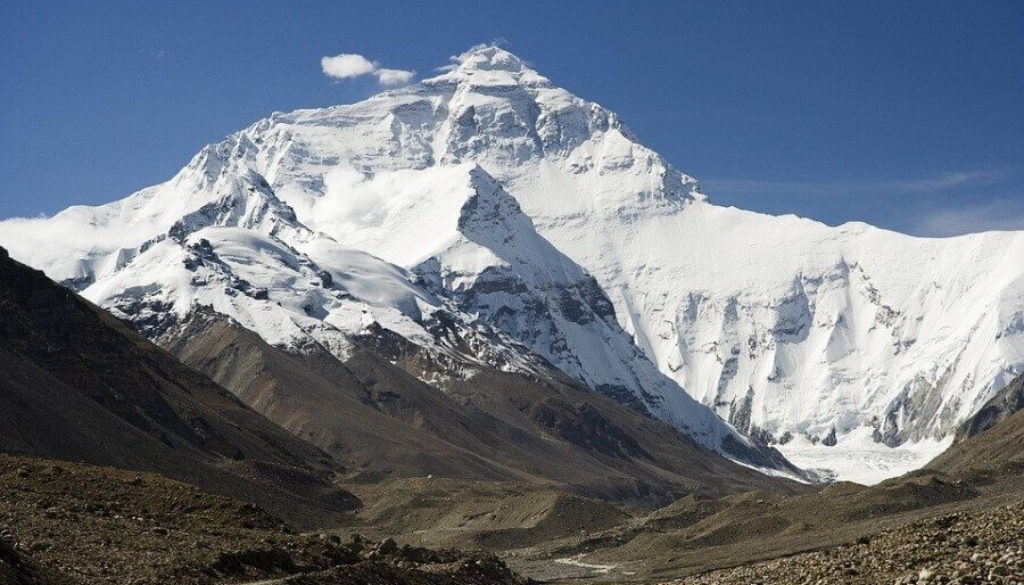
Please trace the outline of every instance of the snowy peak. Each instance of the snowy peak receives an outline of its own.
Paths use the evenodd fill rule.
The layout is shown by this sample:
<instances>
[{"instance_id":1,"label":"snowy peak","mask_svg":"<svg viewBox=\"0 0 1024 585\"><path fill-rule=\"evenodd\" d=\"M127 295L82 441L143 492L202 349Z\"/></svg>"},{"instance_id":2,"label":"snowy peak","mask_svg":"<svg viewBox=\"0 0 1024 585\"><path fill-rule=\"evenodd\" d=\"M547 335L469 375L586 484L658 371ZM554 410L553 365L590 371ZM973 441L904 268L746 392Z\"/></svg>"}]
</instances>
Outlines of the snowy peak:
<instances>
[{"instance_id":1,"label":"snowy peak","mask_svg":"<svg viewBox=\"0 0 1024 585\"><path fill-rule=\"evenodd\" d=\"M524 213L516 200L489 174L478 164L469 169L469 182L473 195L467 199L461 210L458 226L463 243L487 249L494 255L496 262L512 270L519 278L529 281L531 285L544 286L555 284L571 284L584 280L592 279L586 272L537 233L531 219Z\"/></svg>"},{"instance_id":2,"label":"snowy peak","mask_svg":"<svg viewBox=\"0 0 1024 585\"><path fill-rule=\"evenodd\" d=\"M276 197L266 179L256 171L246 170L239 176L234 176L215 183L214 200L196 210L185 215L171 226L167 235L180 241L189 234L208 226L226 226L254 230L265 235L278 236L288 232L286 239L299 241L313 238L312 232L299 223L294 211Z\"/></svg>"},{"instance_id":3,"label":"snowy peak","mask_svg":"<svg viewBox=\"0 0 1024 585\"><path fill-rule=\"evenodd\" d=\"M614 307L594 277L541 236L512 196L479 165L465 167L470 191L459 212L458 233L448 246L412 268L438 297L452 298L462 312L472 314L535 352L574 380L645 412L654 414L686 430L704 444L766 467L776 465L768 454L755 450L747 440L685 394L644 355L616 320Z\"/></svg>"},{"instance_id":4,"label":"snowy peak","mask_svg":"<svg viewBox=\"0 0 1024 585\"><path fill-rule=\"evenodd\" d=\"M513 55L496 47L478 47L457 58L455 66L440 76L351 105L274 115L205 148L171 180L110 204L19 226L19 230L63 224L80 237L70 245L61 241L11 250L65 281L72 272L86 296L128 318L156 339L201 307L209 307L252 330L271 343L297 351L316 345L344 357L353 337L381 328L393 331L448 364L477 359L495 367L532 370L538 363L551 364L586 386L669 420L705 445L773 467L779 463L750 451L749 442L661 373L621 326L611 300L591 273L541 233L545 224L566 226L599 209L630 216L651 205L672 209L691 199L695 183L637 142L607 110L556 87ZM78 256L78 265L61 265L68 256ZM458 330L456 342L444 332Z\"/></svg>"},{"instance_id":5,"label":"snowy peak","mask_svg":"<svg viewBox=\"0 0 1024 585\"><path fill-rule=\"evenodd\" d=\"M612 112L563 90L506 50L482 45L462 54L438 76L352 104L275 114L199 152L173 179L105 206L72 208L49 219L3 221L0 240L15 256L80 289L99 303L158 315L199 303L212 305L275 343L293 347L300 338L343 346L347 336L374 322L436 352L449 349L430 332L431 319L442 311L497 354L509 368L524 349L592 388L635 404L719 447L727 440L743 442L713 411L755 437L775 441L810 465L860 473L864 454L881 461L870 479L897 473L922 460L1001 385L1024 369L1024 334L1020 306L1024 293L1024 234L1010 232L924 240L856 224L834 228L793 216L775 217L710 204L691 179L641 143ZM181 264L205 252L205 240L220 260L190 271ZM263 251L248 258L246 245Z\"/></svg>"},{"instance_id":6,"label":"snowy peak","mask_svg":"<svg viewBox=\"0 0 1024 585\"><path fill-rule=\"evenodd\" d=\"M493 45L480 45L452 58L453 64L442 75L422 81L423 85L427 86L451 83L466 83L475 87L506 87L513 86L536 87L550 87L550 81L531 68L520 58L505 50Z\"/></svg>"}]
</instances>

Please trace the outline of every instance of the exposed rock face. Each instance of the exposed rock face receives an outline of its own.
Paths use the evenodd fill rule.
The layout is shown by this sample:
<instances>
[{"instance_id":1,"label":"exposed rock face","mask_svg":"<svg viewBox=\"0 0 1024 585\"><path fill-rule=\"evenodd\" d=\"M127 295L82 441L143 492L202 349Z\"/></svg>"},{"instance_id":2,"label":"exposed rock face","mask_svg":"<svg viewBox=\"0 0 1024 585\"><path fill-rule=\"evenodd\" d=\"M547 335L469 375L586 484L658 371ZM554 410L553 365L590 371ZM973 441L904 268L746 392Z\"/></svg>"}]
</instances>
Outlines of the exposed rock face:
<instances>
[{"instance_id":1,"label":"exposed rock face","mask_svg":"<svg viewBox=\"0 0 1024 585\"><path fill-rule=\"evenodd\" d=\"M1021 407L1022 378L1019 377L1002 390L973 417L964 423L958 431L956 443L929 463L928 467L970 478L988 478L1005 474L1017 477L1024 468L1024 412Z\"/></svg>"},{"instance_id":2,"label":"exposed rock face","mask_svg":"<svg viewBox=\"0 0 1024 585\"><path fill-rule=\"evenodd\" d=\"M970 418L963 423L957 430L956 441L958 443L994 427L1000 422L1008 418L1024 408L1024 375L1015 379L1000 391Z\"/></svg>"}]
</instances>

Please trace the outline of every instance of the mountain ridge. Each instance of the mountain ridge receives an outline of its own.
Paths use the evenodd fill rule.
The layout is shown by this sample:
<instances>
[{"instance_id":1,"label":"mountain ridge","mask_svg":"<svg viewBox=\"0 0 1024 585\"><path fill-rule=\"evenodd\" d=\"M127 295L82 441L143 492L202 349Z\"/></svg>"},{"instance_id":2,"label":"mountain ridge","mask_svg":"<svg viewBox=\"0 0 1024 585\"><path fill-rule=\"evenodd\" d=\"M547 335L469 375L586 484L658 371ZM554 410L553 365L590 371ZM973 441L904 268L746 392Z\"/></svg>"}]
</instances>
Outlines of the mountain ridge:
<instances>
[{"instance_id":1,"label":"mountain ridge","mask_svg":"<svg viewBox=\"0 0 1024 585\"><path fill-rule=\"evenodd\" d=\"M106 208L74 208L47 220L0 223L0 240L56 278L80 287L90 298L100 290L89 279L116 279L132 251L205 204L236 177L262 178L269 193L293 211L296 222L346 248L378 257L392 274L412 273L453 235L435 226L457 224L458 210L445 209L421 221L404 214L417 202L436 202L465 188L463 176L480 168L513 199L540 238L591 276L612 306L621 341L639 348L637 360L613 350L632 376L586 381L591 386L621 386L658 416L684 429L695 420L689 394L747 435L775 443L800 465L827 468L841 476L873 481L921 464L950 441L955 428L1024 367L1024 273L1024 235L1014 232L978 234L947 239L922 239L852 223L834 228L791 216L776 217L711 205L694 180L639 143L614 113L562 90L505 50L484 45L457 57L453 66L435 77L349 105L274 114L202 151L173 179ZM422 343L432 343L408 302L400 308L365 302L355 309ZM461 319L468 331L485 326L477 346L503 347L507 366L518 360L511 340L520 324L492 318ZM51 233L62 228L77 234L72 241L41 242L30 231ZM462 280L474 284L494 258L484 254ZM304 335L335 336L300 317ZM116 218L128 235L111 235L106 227ZM629 381L650 362L660 372ZM561 368L582 357L580 349L569 351ZM871 456L872 474L859 474L865 456ZM644 399L644 391L663 398L659 405ZM567 324L545 321L544 325L565 332ZM584 348L583 337L569 335L567 341ZM412 295L422 315L426 297Z\"/></svg>"},{"instance_id":2,"label":"mountain ridge","mask_svg":"<svg viewBox=\"0 0 1024 585\"><path fill-rule=\"evenodd\" d=\"M592 392L566 377L529 375L478 365L470 376L446 379L443 392L424 382L417 372L432 370L432 354L388 331L371 332L356 339L359 347L343 362L328 352L297 353L270 346L257 335L215 313L205 311L159 341L187 364L205 373L237 394L245 403L298 436L351 464L358 482L372 482L379 479L441 477L478 481L510 481L551 487L613 501L661 502L679 493L717 494L763 489L798 492L810 487L771 479L712 454L670 426Z\"/></svg>"}]
</instances>

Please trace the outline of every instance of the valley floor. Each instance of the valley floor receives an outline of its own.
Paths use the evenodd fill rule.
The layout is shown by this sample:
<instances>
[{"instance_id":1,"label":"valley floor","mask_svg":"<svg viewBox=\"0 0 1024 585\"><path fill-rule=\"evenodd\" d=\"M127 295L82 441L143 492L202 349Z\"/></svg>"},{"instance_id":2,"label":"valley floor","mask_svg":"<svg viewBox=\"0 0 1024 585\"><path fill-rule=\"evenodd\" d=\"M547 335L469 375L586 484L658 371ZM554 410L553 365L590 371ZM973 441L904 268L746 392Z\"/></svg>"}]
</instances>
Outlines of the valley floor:
<instances>
[{"instance_id":1,"label":"valley floor","mask_svg":"<svg viewBox=\"0 0 1024 585\"><path fill-rule=\"evenodd\" d=\"M7 585L155 584L316 585L370 583L402 585L516 585L526 583L669 583L673 585L763 583L1020 583L1024 578L1024 483L1020 466L956 478L925 471L870 487L838 482L813 493L787 495L750 492L718 499L688 496L657 510L626 508L548 488L510 483L418 478L343 485L361 498L363 507L338 528L303 534L256 506L205 493L192 486L153 475L73 463L0 455L0 583Z\"/></svg>"},{"instance_id":2,"label":"valley floor","mask_svg":"<svg viewBox=\"0 0 1024 585\"><path fill-rule=\"evenodd\" d=\"M671 583L675 585L774 583L1020 583L1024 578L1024 480L1016 466L959 480L924 471L868 488L839 483L812 494L790 495L750 493L715 500L690 496L655 511L617 506L551 489L497 482L468 482L439 478L392 479L362 486L345 485L365 503L340 529L301 534L259 507L219 497L157 475L73 463L0 455L0 582L22 585L133 584L347 585L357 583L408 585L511 585L525 583ZM25 571L26 578L8 577L11 571Z\"/></svg>"},{"instance_id":3,"label":"valley floor","mask_svg":"<svg viewBox=\"0 0 1024 585\"><path fill-rule=\"evenodd\" d=\"M1024 482L1018 468L1012 466L997 472L956 478L925 470L870 487L838 482L811 494L785 495L752 492L713 500L689 496L656 511L630 509L628 515L605 503L528 488L509 489L508 485L424 480L395 481L385 486L346 486L368 504L341 534L352 531L402 534L400 540L433 547L483 548L495 551L510 567L525 577L548 583L876 583L930 572L966 583L988 571L1024 578L1017 547L1024 545Z\"/></svg>"},{"instance_id":4,"label":"valley floor","mask_svg":"<svg viewBox=\"0 0 1024 585\"><path fill-rule=\"evenodd\" d=\"M514 585L521 582L500 560L489 554L399 546L392 539L374 542L354 537L345 542L322 533L302 534L257 506L206 493L192 486L155 475L73 463L0 455L0 585L180 585L260 583L290 585L329 585L385 584L396 585Z\"/></svg>"}]
</instances>

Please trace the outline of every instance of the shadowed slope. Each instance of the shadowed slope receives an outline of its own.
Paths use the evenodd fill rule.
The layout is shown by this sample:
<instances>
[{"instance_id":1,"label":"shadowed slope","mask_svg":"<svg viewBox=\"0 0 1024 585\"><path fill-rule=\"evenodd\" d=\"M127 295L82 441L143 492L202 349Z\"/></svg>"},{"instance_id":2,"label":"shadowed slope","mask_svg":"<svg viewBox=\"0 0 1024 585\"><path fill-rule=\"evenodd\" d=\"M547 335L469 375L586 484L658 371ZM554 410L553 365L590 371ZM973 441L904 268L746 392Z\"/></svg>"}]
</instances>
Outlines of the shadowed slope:
<instances>
[{"instance_id":1,"label":"shadowed slope","mask_svg":"<svg viewBox=\"0 0 1024 585\"><path fill-rule=\"evenodd\" d=\"M208 378L187 367L108 314L37 272L11 260L0 250L0 371L0 449L10 452L74 460L138 470L154 471L237 497L263 502L281 511L311 519L321 515L312 509L340 511L353 508L356 499L331 487L327 480L340 466L325 453L301 441L258 414Z\"/></svg>"}]
</instances>

